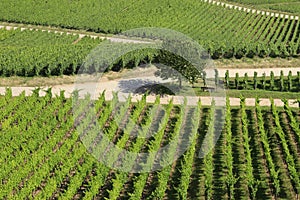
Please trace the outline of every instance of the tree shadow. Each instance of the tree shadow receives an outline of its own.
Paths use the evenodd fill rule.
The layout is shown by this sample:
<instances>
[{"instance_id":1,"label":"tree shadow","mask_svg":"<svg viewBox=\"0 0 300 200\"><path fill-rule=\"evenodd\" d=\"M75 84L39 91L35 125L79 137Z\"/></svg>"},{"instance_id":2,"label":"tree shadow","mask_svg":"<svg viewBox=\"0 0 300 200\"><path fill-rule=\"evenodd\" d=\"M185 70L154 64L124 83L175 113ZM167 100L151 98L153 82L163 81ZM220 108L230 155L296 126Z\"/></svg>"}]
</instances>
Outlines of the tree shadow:
<instances>
[{"instance_id":1,"label":"tree shadow","mask_svg":"<svg viewBox=\"0 0 300 200\"><path fill-rule=\"evenodd\" d=\"M179 87L174 84L166 83L161 83L153 80L141 79L131 79L129 80L121 80L118 85L120 89L120 92L127 93L140 94L144 94L146 93L156 95L175 95L175 93L179 91Z\"/></svg>"}]
</instances>

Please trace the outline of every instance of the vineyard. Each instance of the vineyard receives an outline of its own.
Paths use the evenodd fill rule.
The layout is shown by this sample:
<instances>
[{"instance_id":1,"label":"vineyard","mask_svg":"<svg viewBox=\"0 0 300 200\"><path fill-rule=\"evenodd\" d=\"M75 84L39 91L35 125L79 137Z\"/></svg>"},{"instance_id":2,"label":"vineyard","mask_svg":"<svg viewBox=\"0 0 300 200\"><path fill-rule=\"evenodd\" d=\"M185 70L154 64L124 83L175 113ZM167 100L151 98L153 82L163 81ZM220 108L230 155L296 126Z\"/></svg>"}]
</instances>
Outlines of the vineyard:
<instances>
[{"instance_id":1,"label":"vineyard","mask_svg":"<svg viewBox=\"0 0 300 200\"><path fill-rule=\"evenodd\" d=\"M65 99L63 91L59 96L53 97L50 88L44 98L38 95L39 89L34 90L32 96L27 96L23 93L17 97L12 97L11 89L7 89L6 94L0 97L0 132L1 136L0 177L0 199L164 199L274 199L296 199L300 191L300 151L299 108L290 108L286 102L284 107L260 107L258 98L255 107L247 107L241 96L241 107L230 107L228 99L225 110L213 104L207 108L199 102L198 106L173 105L171 100L168 105L160 105L159 96L153 104L147 104L144 98L134 104L129 97L125 103L118 102L116 95L112 101L105 101L104 92L93 105L96 120L105 135L117 146L132 152L142 152L155 151L162 146L171 145L165 150L175 157L177 147L187 142L191 144L181 157L160 170L147 173L127 173L106 167L88 152L93 151L99 152L98 156L107 156L112 163L116 161L120 152L100 152L101 140L93 128L93 117L87 106L91 102L88 96L81 100L79 105L76 105L77 93L73 93L73 98ZM212 144L220 132L220 137L215 146L204 158L199 158L199 152L206 136L210 134L207 145ZM136 125L142 126L140 137L135 137L130 134L136 130ZM216 116L224 114L224 128L216 120ZM145 157L145 162L162 165L154 162L155 157ZM137 125L127 123L119 127L119 122L130 119ZM144 138L152 129L156 134ZM127 168L133 168L139 166L123 166ZM178 137L181 131L185 137ZM89 133L89 137L82 136ZM139 165L143 166L142 160ZM75 106L76 110L71 109Z\"/></svg>"},{"instance_id":2,"label":"vineyard","mask_svg":"<svg viewBox=\"0 0 300 200\"><path fill-rule=\"evenodd\" d=\"M98 37L94 38L87 35L82 37L77 34L72 35L65 33L61 34L39 30L23 30L19 28L15 30L0 29L0 76L23 76L27 77L38 76L49 76L72 75L76 74L86 58L103 40ZM118 54L117 49L129 49L133 47L140 50L133 51L120 57L112 62L113 66L109 68L117 71L124 68L130 68L138 66L142 64L154 62L160 62L164 53L148 45L143 46L143 44L127 44L120 42L111 42L113 45L113 49L103 52L107 55L113 55ZM98 61L99 67L91 66L86 69L81 69L88 73L99 72L105 64L104 60ZM133 32L128 33L132 36L142 37L140 29L137 33ZM150 33L145 32L146 38L151 38ZM297 81L293 80L294 86L298 85ZM171 59L178 59L178 56ZM213 54L211 58L215 58ZM172 64L175 60L171 60ZM111 45L109 44L105 43L105 45Z\"/></svg>"},{"instance_id":3,"label":"vineyard","mask_svg":"<svg viewBox=\"0 0 300 200\"><path fill-rule=\"evenodd\" d=\"M234 2L249 5L256 7L254 8L265 9L269 10L278 11L292 13L299 15L300 13L300 6L299 1L295 0L291 0L287 2L286 0L226 0L229 2Z\"/></svg>"},{"instance_id":4,"label":"vineyard","mask_svg":"<svg viewBox=\"0 0 300 200\"><path fill-rule=\"evenodd\" d=\"M44 76L68 74L74 74L79 66L82 64L83 60L90 51L98 45L102 41L99 39L93 39L89 37L85 37L80 39L78 35L72 35L51 33L39 31L21 30L22 29L10 30L0 29L0 76L11 76L15 75L20 76L37 76L39 75Z\"/></svg>"},{"instance_id":5,"label":"vineyard","mask_svg":"<svg viewBox=\"0 0 300 200\"><path fill-rule=\"evenodd\" d=\"M23 0L0 0L0 86L8 86L12 88L0 87L0 199L76 199L134 200L145 199L212 200L233 199L300 200L300 69L298 63L300 52L300 2L296 0L231 0L214 2L201 0L163 0L114 0L53 0L49 1Z\"/></svg>"},{"instance_id":6,"label":"vineyard","mask_svg":"<svg viewBox=\"0 0 300 200\"><path fill-rule=\"evenodd\" d=\"M237 72L234 78L229 76L229 70L227 70L225 74L224 82L227 89L240 89L247 90L252 89L254 90L259 89L273 91L283 91L296 92L300 92L300 71L298 71L296 76L293 76L291 71L289 71L288 76L284 76L284 73L281 69L280 75L279 77L275 77L273 71L272 70L268 76L264 72L262 77L258 77L257 72L254 72L254 76L250 78L246 72L242 77L239 76L242 76L238 73ZM216 76L216 80L220 79ZM218 84L218 81L216 81L216 84Z\"/></svg>"},{"instance_id":7,"label":"vineyard","mask_svg":"<svg viewBox=\"0 0 300 200\"><path fill-rule=\"evenodd\" d=\"M80 29L97 32L106 33L119 33L131 29L143 27L160 27L167 28L181 32L189 36L197 41L208 50L213 59L224 58L238 58L247 57L252 58L256 56L263 57L279 57L298 56L300 51L299 44L300 42L299 21L294 18L287 19L279 17L254 13L248 13L241 10L235 10L200 1L187 0L183 5L180 0L162 1L137 1L133 0L127 1L98 1L92 0L84 1L51 1L43 2L12 0L12 1L0 1L0 20L7 22L26 23L36 25L53 26L65 28Z\"/></svg>"}]
</instances>

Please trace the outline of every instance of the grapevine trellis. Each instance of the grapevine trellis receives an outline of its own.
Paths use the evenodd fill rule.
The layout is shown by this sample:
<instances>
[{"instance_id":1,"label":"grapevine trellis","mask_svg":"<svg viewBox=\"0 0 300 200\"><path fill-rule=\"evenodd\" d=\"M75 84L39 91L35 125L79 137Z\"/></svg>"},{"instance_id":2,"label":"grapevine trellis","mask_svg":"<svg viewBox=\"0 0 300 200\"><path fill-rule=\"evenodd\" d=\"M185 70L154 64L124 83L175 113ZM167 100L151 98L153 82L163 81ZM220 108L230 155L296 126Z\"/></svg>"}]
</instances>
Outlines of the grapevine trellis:
<instances>
[{"instance_id":1,"label":"grapevine trellis","mask_svg":"<svg viewBox=\"0 0 300 200\"><path fill-rule=\"evenodd\" d=\"M300 71L296 72L298 74L293 76L291 71L289 71L287 76L284 76L284 74L282 70L280 72L280 76L276 77L275 78L274 73L272 70L268 76L265 72L261 77L258 77L257 72L254 71L254 75L251 79L248 77L248 73L245 73L242 78L239 73L236 73L234 78L229 76L229 71L228 69L225 73L224 82L225 87L228 89L252 90L263 89L261 90L278 91L299 92L300 90ZM219 77L216 79L220 79Z\"/></svg>"},{"instance_id":2,"label":"grapevine trellis","mask_svg":"<svg viewBox=\"0 0 300 200\"><path fill-rule=\"evenodd\" d=\"M106 101L103 92L93 104L97 115L96 119L106 135L118 146L133 152L152 151L173 140L179 141L167 150L171 155L175 155L174 149L183 141L178 139L179 131L186 130L196 133L189 137L190 145L186 152L172 164L158 171L136 174L113 170L104 165L88 153L86 147L82 143L92 143L94 149L100 150L101 143L97 138L97 132L91 131L90 137L81 139L80 130L89 130L92 115L86 108L91 101L88 94L73 111L72 98L79 98L76 91L71 98L65 98L64 91L54 97L50 88L46 92L46 96L40 98L38 89L34 90L31 96L25 96L24 91L20 96L12 97L12 91L7 89L6 94L0 97L0 107L3 111L0 115L0 133L1 137L0 166L0 198L24 198L45 199L49 198L68 199L87 199L98 198L119 199L176 198L180 199L205 197L209 199L222 199L227 198L234 199L243 196L250 199L269 198L296 199L299 192L299 173L300 159L298 159L300 138L299 125L299 108L291 108L284 99L285 108L277 108L272 101L271 107L261 107L257 98L255 107L245 107L245 98L241 97L241 107L231 107L227 98L225 122L220 139L215 147L203 158L198 158L199 151L204 135L217 131L214 126L214 114L218 109L218 105L204 106L199 102L197 106L175 105L171 101L166 105L161 105L159 96L153 104L146 103L146 95L137 103L132 102L130 97L126 102L119 104L117 95L110 101ZM135 138L129 135L133 130L132 124L128 123L121 133L117 125L128 112L129 117L142 127L140 137ZM150 137L144 137L148 130L154 128L158 132ZM115 151L107 154L114 162L118 157ZM154 157L148 157L147 162L153 162ZM217 164L222 166L223 170L219 171ZM237 158L246 156L244 161ZM209 138L208 143L213 142L213 138ZM80 119L80 124L74 127ZM275 148L278 144L282 148ZM263 161L257 157L262 156ZM190 126L186 127L188 121ZM219 183L223 183L221 188Z\"/></svg>"},{"instance_id":3,"label":"grapevine trellis","mask_svg":"<svg viewBox=\"0 0 300 200\"><path fill-rule=\"evenodd\" d=\"M37 4L36 7L28 6L33 1L26 1L14 0L13 2L9 1L2 1L0 7L5 9L1 10L0 17L3 21L18 22L48 26L50 25L58 27L76 29L82 29L90 31L114 34L138 27L160 27L169 28L184 33L200 43L206 49L214 59L223 58L230 58L234 57L238 58L259 56L260 57L279 57L298 56L300 51L299 44L300 44L299 19L293 16L271 15L254 12L244 12L244 10L226 8L221 6L200 1L196 1L188 0L183 5L181 1L175 0L166 2L156 1L146 1L142 3L134 0L123 2L115 1L100 4L94 0L90 0L82 4L65 0L61 2L50 2ZM44 9L44 6L48 8L45 12L36 12ZM62 13L66 14L64 18L59 17ZM14 2L19 6L9 6ZM22 8L23 12L17 12L18 8ZM27 15L28 12L32 14ZM69 7L72 11L68 10Z\"/></svg>"}]
</instances>

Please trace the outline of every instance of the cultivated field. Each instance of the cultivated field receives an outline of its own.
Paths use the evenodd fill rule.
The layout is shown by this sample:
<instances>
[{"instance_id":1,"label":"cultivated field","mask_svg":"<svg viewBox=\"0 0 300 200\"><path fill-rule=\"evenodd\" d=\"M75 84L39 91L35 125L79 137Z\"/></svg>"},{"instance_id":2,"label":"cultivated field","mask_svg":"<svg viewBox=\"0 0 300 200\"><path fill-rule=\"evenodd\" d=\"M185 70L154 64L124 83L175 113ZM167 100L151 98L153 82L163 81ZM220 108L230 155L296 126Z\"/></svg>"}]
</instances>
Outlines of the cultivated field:
<instances>
[{"instance_id":1,"label":"cultivated field","mask_svg":"<svg viewBox=\"0 0 300 200\"><path fill-rule=\"evenodd\" d=\"M69 199L100 199L104 198L115 199L160 199L164 198L173 199L198 199L253 198L257 199L268 198L295 199L300 190L299 173L300 168L299 151L300 138L299 131L299 110L290 108L287 104L284 108L268 107L246 107L242 98L240 107L230 107L229 102L224 110L225 123L223 127L215 123L216 117L213 113L220 113L224 109L213 105L209 107L200 105L193 107L184 105L174 106L171 101L168 105L160 106L158 97L154 104L146 104L145 97L137 103L131 103L129 98L125 103L118 103L117 99L107 102L102 95L94 104L96 113L95 118L104 134L113 141L115 145L133 152L146 152L157 149L174 141L175 147L166 149L170 154L175 156L176 149L187 142L191 143L188 150L174 162L161 170L149 173L134 174L110 169L96 160L102 157L108 157L112 163L118 158L118 152L102 151L96 158L90 155L85 147L89 146L89 152L95 151L102 142L97 131L93 130L93 114L86 107L90 101L87 97L76 106L76 111L72 115L72 99L65 99L63 94L52 99L50 90L45 97L37 97L37 90L31 97L26 97L22 94L16 98L11 97L11 91L7 90L6 95L0 98L1 116L1 178L2 182L0 198L15 198L20 199L27 198L46 199L50 198ZM208 142L214 142L214 138L220 133L220 137L214 149L203 158L198 157L200 148L205 137L210 136ZM136 139L131 133L138 130L138 125L142 128L140 134L150 134L150 137ZM132 120L137 124L133 126L125 123L123 127L117 126L122 121ZM143 159L151 163L151 156ZM83 121L77 122L82 116L86 116ZM163 165L161 161L155 165ZM139 166L124 166L133 168ZM142 162L137 162L142 166Z\"/></svg>"},{"instance_id":2,"label":"cultivated field","mask_svg":"<svg viewBox=\"0 0 300 200\"><path fill-rule=\"evenodd\" d=\"M229 2L235 2L241 4L246 4L248 7L249 5L255 8L270 10L281 12L291 13L297 15L299 15L300 13L300 2L296 0L292 0L288 1L284 0L226 0Z\"/></svg>"},{"instance_id":3,"label":"cultivated field","mask_svg":"<svg viewBox=\"0 0 300 200\"><path fill-rule=\"evenodd\" d=\"M299 54L299 20L270 16L254 13L248 13L242 10L236 10L200 1L187 0L184 4L180 0L162 1L138 1L134 0L126 1L103 1L100 3L94 0L89 0L84 3L76 1L67 1L69 0L42 2L14 0L12 1L1 1L0 6L1 10L0 17L3 21L69 28L88 30L90 31L115 34L126 30L143 27L160 27L169 28L184 33L196 40L207 49L214 58L226 57L227 58L249 56L247 57L259 56L263 57L270 56L275 57L280 56L285 57L291 55L293 56Z\"/></svg>"},{"instance_id":4,"label":"cultivated field","mask_svg":"<svg viewBox=\"0 0 300 200\"><path fill-rule=\"evenodd\" d=\"M150 199L208 200L235 199L300 199L300 25L300 2L276 0L269 1L247 0L217 1L240 6L232 8L206 1L152 0L111 0L53 0L49 1L21 0L0 0L0 199ZM180 32L191 38L195 43L179 40L174 31ZM157 34L144 27L168 28ZM154 41L160 42L165 49L155 49ZM207 54L194 47L199 44L206 50ZM172 53L166 47L178 47ZM97 94L84 94L88 90ZM203 58L205 63L194 61ZM198 55L189 57L183 55Z\"/></svg>"}]
</instances>

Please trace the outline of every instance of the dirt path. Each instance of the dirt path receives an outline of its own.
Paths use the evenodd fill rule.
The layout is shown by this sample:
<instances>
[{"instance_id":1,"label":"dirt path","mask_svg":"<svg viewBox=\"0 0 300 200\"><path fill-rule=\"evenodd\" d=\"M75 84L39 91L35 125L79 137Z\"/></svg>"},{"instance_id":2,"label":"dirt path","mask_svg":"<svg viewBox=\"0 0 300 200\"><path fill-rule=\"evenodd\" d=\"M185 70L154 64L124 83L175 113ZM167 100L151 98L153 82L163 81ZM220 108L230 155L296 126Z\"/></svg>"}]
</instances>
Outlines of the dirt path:
<instances>
[{"instance_id":1,"label":"dirt path","mask_svg":"<svg viewBox=\"0 0 300 200\"><path fill-rule=\"evenodd\" d=\"M79 84L65 85L61 85L53 86L52 89L54 95L58 95L61 90L65 90L66 96L69 97L75 88L83 90L79 93L83 95L88 92L91 93L96 93L92 98L96 99L99 93L105 90L106 92L107 99L111 99L113 91L120 91L120 85L122 85L122 81L127 81L126 89L135 88L141 84L145 84L145 81L152 82L158 82L162 83L163 81L167 82L169 80L160 80L159 78L152 76L145 76L128 79L119 79L111 81L105 81L98 83L97 88L96 88L91 85L88 88L86 84L81 85ZM95 33L87 34L76 33L69 31L49 30L42 28L21 27L17 27L6 25L0 25L0 28L4 28L8 30L20 28L23 30L29 29L30 30L39 30L57 33L60 34L64 33L69 34L77 35L81 38L88 36L94 38L99 38L106 39L110 40L114 42L122 42L129 43L127 42L138 43L145 43L145 41L128 39L128 38L111 37L107 36L101 36ZM297 74L297 71L300 71L300 68L264 68L256 69L252 69L228 69L231 77L235 77L235 73L239 73L241 78L247 71L249 77L253 76L254 71L258 72L258 76L261 76L265 72L267 76L270 74L270 70L274 72L275 76L279 75L282 69L285 75L291 70L293 75ZM19 95L23 91L25 91L26 95L30 95L35 87L12 87L13 95L15 96ZM166 103L172 98L174 99L174 103L178 104L183 102L183 96L168 96L162 98L161 101L162 103ZM215 1L211 1L203 0L207 2L232 8L246 11L248 12L247 8L240 7ZM199 97L204 105L210 105L212 98L210 97ZM198 102L198 97L187 97L189 105L194 105ZM238 98L230 98L231 105L236 106L240 103ZM270 106L270 103L269 99L261 99L261 105ZM221 68L223 69L218 69L220 77L225 77L226 68ZM250 106L254 106L255 99L246 99L246 104ZM283 104L280 99L275 99L275 105L282 106ZM155 98L154 96L148 96L148 102L154 102ZM0 94L5 94L5 87L0 87ZM217 104L224 105L224 99L221 98ZM128 95L129 90L119 93L122 95ZM134 98L136 100L142 97L139 95L135 95ZM291 106L298 107L298 104L292 104L293 100L291 100ZM41 91L41 95L45 95L45 92ZM46 85L44 88L45 89L49 88ZM268 15L271 13L266 13L264 14ZM124 97L120 96L121 100ZM256 10L252 10L253 13Z\"/></svg>"},{"instance_id":2,"label":"dirt path","mask_svg":"<svg viewBox=\"0 0 300 200\"><path fill-rule=\"evenodd\" d=\"M104 76L99 79L93 78L89 76L83 77L83 79L77 78L74 84L56 85L51 87L53 95L59 95L61 90L65 90L65 96L69 98L74 90L79 90L80 97L84 97L84 95L88 93L91 94L91 99L97 99L102 92L106 90L106 99L108 100L112 99L112 93L117 91L120 101L125 101L126 96L133 93L136 89L144 86L150 84L159 84L163 83L172 82L172 79L168 79L164 80L159 77L153 76L156 68L153 66L145 69L138 68L119 75L119 77L113 80L109 80L108 78ZM189 105L197 105L198 100L200 98L203 105L211 105L212 100L211 96L202 97L192 96L188 96L187 99ZM26 95L32 95L32 90L37 87L11 87L12 89L13 96L19 96L24 90ZM165 96L161 98L161 104L167 104L173 97L174 104L182 104L184 100L184 96ZM215 98L216 104L217 105L225 106L225 95L221 97ZM230 98L230 102L232 106L240 106L240 98ZM246 98L246 106L255 106L255 98ZM260 105L265 106L270 106L270 99L261 99ZM156 97L153 95L149 95L147 98L147 102L152 103L154 102ZM276 106L283 106L283 102L279 99L274 100ZM133 101L141 100L141 95L135 94L133 96ZM41 96L45 95L45 90L50 87L46 86L41 88L43 89L39 92ZM298 104L294 103L297 100L289 100L291 107L298 107ZM5 94L6 87L0 87L0 94ZM236 69L229 72L234 74L236 72L242 73L240 69ZM259 73L263 73L267 69L256 69ZM300 70L300 68L296 68L294 72ZM223 72L219 72L221 77ZM250 72L248 76L251 76ZM138 77L136 76L138 73Z\"/></svg>"},{"instance_id":3,"label":"dirt path","mask_svg":"<svg viewBox=\"0 0 300 200\"><path fill-rule=\"evenodd\" d=\"M245 73L247 73L248 77L253 77L255 72L257 71L258 77L262 77L264 72L268 78L269 75L270 77L270 73L273 72L275 76L280 76L281 71L283 71L284 76L288 76L289 71L291 71L293 76L297 76L297 72L300 72L300 67L277 67L255 68L250 66L247 68L238 68L224 67L226 66L220 67L216 66L215 68L211 69L206 69L208 79L209 78L215 78L215 69L217 69L220 78L224 78L227 70L229 71L229 76L234 78L237 72L240 77L244 77ZM13 77L12 79L6 78L0 78L0 87L13 86L48 86L68 84L72 84L75 82L79 82L77 76L71 76L57 77L53 76L49 78L45 77L36 77L32 79L28 79L25 77ZM138 79L145 79L149 78L153 80L157 80L154 74L158 69L153 65L149 66L143 65L144 66L137 67L133 69L126 69L121 72L111 72L103 74L101 78L102 81L108 81L133 78ZM84 79L89 81L94 76L88 76Z\"/></svg>"},{"instance_id":4,"label":"dirt path","mask_svg":"<svg viewBox=\"0 0 300 200\"><path fill-rule=\"evenodd\" d=\"M97 99L99 94L105 90L106 98L108 100L112 99L112 92L116 92L118 90L112 89L113 84L109 84L109 88L107 87L108 85L103 85L99 88L95 89L93 87L89 89L85 88L85 90L80 90L79 93L80 97L84 97L84 95L88 93L92 93L91 99ZM52 87L52 92L54 96L59 95L61 90L65 90L65 95L67 98L70 97L75 88L80 88L80 85L75 86L73 85L64 85L60 86L56 86ZM189 96L187 97L188 105L197 105L199 97L203 105L211 105L212 100L213 98L209 96L203 97ZM11 87L13 96L18 96L24 91L27 96L32 95L32 90L36 87ZM161 104L167 104L172 98L175 104L182 104L184 100L184 96L165 96L161 98ZM225 97L217 97L219 98L214 98L217 105L221 106L225 106L225 101L226 101ZM240 106L240 98L229 98L231 106ZM269 99L263 98L259 101L261 106L270 106L271 104ZM246 98L246 106L255 106L255 98ZM126 96L130 94L121 92L118 94L120 101L125 101ZM146 98L148 103L154 103L156 97L154 95L150 95ZM279 99L274 99L275 105L281 107L285 104ZM292 107L299 107L295 100L289 100L289 105ZM133 101L135 102L141 99L142 95L133 95ZM44 86L40 92L40 96L44 96L46 94L44 90L49 88ZM0 87L0 95L4 95L6 88L4 87Z\"/></svg>"}]
</instances>

